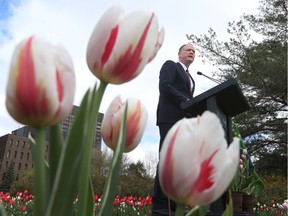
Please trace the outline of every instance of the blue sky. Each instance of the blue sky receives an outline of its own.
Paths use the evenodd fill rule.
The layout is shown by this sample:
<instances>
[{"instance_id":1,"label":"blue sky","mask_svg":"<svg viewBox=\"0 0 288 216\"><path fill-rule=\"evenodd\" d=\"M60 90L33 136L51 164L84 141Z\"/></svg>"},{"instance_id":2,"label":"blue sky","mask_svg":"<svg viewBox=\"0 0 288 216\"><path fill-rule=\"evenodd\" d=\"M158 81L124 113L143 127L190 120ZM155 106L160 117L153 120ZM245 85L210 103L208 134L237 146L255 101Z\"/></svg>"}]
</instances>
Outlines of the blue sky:
<instances>
[{"instance_id":1,"label":"blue sky","mask_svg":"<svg viewBox=\"0 0 288 216\"><path fill-rule=\"evenodd\" d=\"M155 124L156 120L156 110L158 99L158 79L159 71L164 61L169 59L177 61L177 50L182 44L187 43L186 34L206 34L210 27L215 30L220 40L226 40L230 37L226 31L229 21L236 21L244 14L257 14L258 1L254 0L203 0L199 1L183 0L127 0L123 1L109 0L102 1L88 0L8 0L0 0L0 69L1 73L0 86L0 137L22 126L10 117L6 110L5 103L5 94L11 57L15 46L23 39L31 35L38 35L48 40L55 45L59 44L65 47L72 57L76 75L76 92L74 104L78 106L86 90L98 81L87 68L86 61L86 48L90 35L100 16L109 8L114 5L120 5L127 13L137 10L146 10L155 12L161 25L165 30L165 37L163 45L155 59L145 67L144 71L135 79L124 85L109 85L106 91L100 109L103 114L113 98L120 93L123 98L137 97L141 99L148 111L148 123L141 144L132 152L127 155L133 159L145 159L146 155L157 157L159 140L158 129ZM190 71L196 82L196 95L201 93L216 85L204 77L196 75L196 71L201 71L207 75L211 75L212 70L217 70L207 63L203 64L196 50L196 59L190 67Z\"/></svg>"}]
</instances>

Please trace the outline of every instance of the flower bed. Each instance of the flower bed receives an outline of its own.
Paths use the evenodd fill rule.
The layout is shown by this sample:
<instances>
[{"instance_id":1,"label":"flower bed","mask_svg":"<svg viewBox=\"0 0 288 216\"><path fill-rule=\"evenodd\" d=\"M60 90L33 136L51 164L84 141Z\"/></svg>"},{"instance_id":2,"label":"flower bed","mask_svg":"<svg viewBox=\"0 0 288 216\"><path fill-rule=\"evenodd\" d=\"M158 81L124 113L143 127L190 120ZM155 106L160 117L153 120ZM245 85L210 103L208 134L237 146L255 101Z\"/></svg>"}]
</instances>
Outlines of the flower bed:
<instances>
[{"instance_id":1,"label":"flower bed","mask_svg":"<svg viewBox=\"0 0 288 216\"><path fill-rule=\"evenodd\" d=\"M152 196L142 197L137 197L129 196L121 197L117 195L114 201L113 216L133 216L137 215L142 216L151 215L152 200ZM0 200L6 211L8 216L17 215L17 216L28 215L33 215L33 210L34 198L33 194L29 193L27 189L22 192L17 192L15 196L11 196L10 192L0 192ZM288 200L284 200L283 204L276 203L273 199L268 205L264 204L257 203L254 209L254 213L262 216L269 215L288 216ZM102 197L98 195L94 195L95 209L96 216L99 209L100 204L101 206ZM78 199L76 198L74 204L76 207Z\"/></svg>"},{"instance_id":2,"label":"flower bed","mask_svg":"<svg viewBox=\"0 0 288 216\"><path fill-rule=\"evenodd\" d=\"M254 212L261 216L272 215L287 216L288 214L288 199L284 201L282 204L278 203L277 203L273 200L271 200L270 204L266 205L267 204L261 204L258 202L254 210Z\"/></svg>"},{"instance_id":3,"label":"flower bed","mask_svg":"<svg viewBox=\"0 0 288 216\"><path fill-rule=\"evenodd\" d=\"M130 216L139 215L149 215L151 211L152 200L152 196L142 197L135 197L129 196L121 197L117 195L114 201L113 215L118 216L123 215L127 216L132 215ZM30 192L29 194L27 189L23 192L17 192L16 196L11 196L10 192L0 192L0 200L2 205L3 205L8 216L12 216L32 215L33 211L34 197ZM95 208L96 216L99 209L100 204L101 206L102 196L94 195ZM78 202L78 198L76 198L74 202L74 206L76 206Z\"/></svg>"}]
</instances>

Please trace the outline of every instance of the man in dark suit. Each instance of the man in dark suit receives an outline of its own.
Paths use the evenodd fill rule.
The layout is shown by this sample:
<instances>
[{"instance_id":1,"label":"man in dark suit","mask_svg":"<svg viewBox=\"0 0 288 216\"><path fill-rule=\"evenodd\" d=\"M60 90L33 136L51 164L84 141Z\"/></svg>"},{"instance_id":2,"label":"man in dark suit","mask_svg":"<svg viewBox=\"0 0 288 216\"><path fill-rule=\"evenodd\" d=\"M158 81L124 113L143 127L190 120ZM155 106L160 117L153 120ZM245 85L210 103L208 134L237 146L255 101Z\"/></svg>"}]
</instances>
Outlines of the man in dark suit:
<instances>
[{"instance_id":1,"label":"man in dark suit","mask_svg":"<svg viewBox=\"0 0 288 216\"><path fill-rule=\"evenodd\" d=\"M193 95L195 88L195 83L192 77L189 73L188 69L190 65L194 60L195 56L195 49L192 44L183 44L179 49L178 56L179 62L176 62L169 60L164 63L160 71L159 82L159 100L157 110L157 125L159 128L160 135L160 139L159 152L160 152L162 144L167 133L172 126L179 120L185 117L189 117L185 111L180 108L180 104L189 100L193 97ZM158 174L158 168L155 179L153 196L152 201L152 216L169 215L173 215L176 209L176 204L171 200L166 197L163 193L161 187L159 183Z\"/></svg>"}]
</instances>

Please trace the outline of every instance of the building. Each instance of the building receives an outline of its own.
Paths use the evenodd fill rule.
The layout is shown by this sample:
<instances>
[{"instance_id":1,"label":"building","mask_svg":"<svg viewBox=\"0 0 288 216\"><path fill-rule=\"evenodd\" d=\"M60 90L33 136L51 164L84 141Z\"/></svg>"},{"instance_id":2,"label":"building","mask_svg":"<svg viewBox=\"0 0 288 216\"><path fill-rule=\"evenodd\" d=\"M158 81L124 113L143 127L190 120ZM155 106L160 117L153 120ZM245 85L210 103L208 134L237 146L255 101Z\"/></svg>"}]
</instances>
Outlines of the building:
<instances>
[{"instance_id":1,"label":"building","mask_svg":"<svg viewBox=\"0 0 288 216\"><path fill-rule=\"evenodd\" d=\"M25 126L13 131L11 133L0 137L0 182L2 181L11 162L14 167L14 176L15 180L18 180L22 172L29 168L33 168L33 162L32 155L28 138L28 134L34 135L35 131L31 127ZM64 140L66 138L73 124L75 116L79 107L74 106L70 114L66 119L62 121L61 125L61 129ZM101 133L101 126L104 114L100 113L99 112L98 117L97 126L94 137L92 151L101 150L101 144L102 140ZM49 155L49 132L47 129L46 134L46 152L45 159L47 159Z\"/></svg>"}]
</instances>

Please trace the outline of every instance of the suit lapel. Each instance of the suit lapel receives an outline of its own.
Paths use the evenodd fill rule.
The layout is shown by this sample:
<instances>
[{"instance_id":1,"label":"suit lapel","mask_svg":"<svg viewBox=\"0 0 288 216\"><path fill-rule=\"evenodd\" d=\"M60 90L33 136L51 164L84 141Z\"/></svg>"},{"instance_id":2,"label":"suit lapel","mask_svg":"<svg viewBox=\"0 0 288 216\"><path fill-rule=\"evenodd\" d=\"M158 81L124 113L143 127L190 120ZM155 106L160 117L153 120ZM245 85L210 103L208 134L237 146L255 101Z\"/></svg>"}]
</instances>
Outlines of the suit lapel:
<instances>
[{"instance_id":1,"label":"suit lapel","mask_svg":"<svg viewBox=\"0 0 288 216\"><path fill-rule=\"evenodd\" d=\"M179 72L183 74L183 76L187 77L187 73L186 72L182 66L178 61L176 64ZM192 89L190 88L191 89L190 94L191 92L191 96L192 98L195 90L195 82L192 76L191 75L190 73L189 75L192 81L193 85ZM189 81L189 85L191 88L190 83L190 79Z\"/></svg>"}]
</instances>

